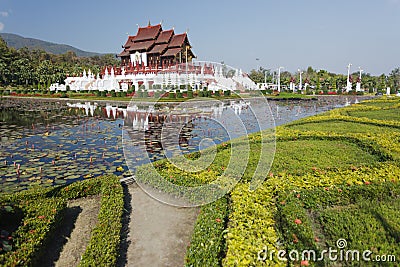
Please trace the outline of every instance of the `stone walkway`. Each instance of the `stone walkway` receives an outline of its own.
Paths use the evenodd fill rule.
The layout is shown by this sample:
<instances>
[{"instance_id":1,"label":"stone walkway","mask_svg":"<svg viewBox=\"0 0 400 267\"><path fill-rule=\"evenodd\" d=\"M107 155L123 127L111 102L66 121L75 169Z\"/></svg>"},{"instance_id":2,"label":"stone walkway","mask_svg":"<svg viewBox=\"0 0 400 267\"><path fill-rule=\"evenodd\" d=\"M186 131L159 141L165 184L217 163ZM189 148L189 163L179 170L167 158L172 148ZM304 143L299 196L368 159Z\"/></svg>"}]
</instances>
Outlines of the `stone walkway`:
<instances>
[{"instance_id":1,"label":"stone walkway","mask_svg":"<svg viewBox=\"0 0 400 267\"><path fill-rule=\"evenodd\" d=\"M171 266L176 267L184 265L186 250L189 244L194 225L199 211L199 208L184 208L174 207L160 202L154 199L149 196L135 184L128 185L128 190L131 197L131 213L127 238L128 245L126 259L126 266L133 267L151 266L152 267Z\"/></svg>"}]
</instances>

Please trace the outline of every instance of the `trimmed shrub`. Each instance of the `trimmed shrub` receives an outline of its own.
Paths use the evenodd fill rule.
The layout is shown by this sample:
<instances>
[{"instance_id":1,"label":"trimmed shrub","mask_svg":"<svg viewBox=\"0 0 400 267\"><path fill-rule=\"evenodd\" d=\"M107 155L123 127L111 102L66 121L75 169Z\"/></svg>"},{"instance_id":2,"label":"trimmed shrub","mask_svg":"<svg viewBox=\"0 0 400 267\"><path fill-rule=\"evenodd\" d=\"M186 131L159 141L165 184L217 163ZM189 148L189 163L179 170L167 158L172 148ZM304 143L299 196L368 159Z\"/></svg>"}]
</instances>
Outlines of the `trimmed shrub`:
<instances>
[{"instance_id":1,"label":"trimmed shrub","mask_svg":"<svg viewBox=\"0 0 400 267\"><path fill-rule=\"evenodd\" d=\"M231 91L229 90L225 90L224 92L224 96L227 97L231 95Z\"/></svg>"},{"instance_id":2,"label":"trimmed shrub","mask_svg":"<svg viewBox=\"0 0 400 267\"><path fill-rule=\"evenodd\" d=\"M171 91L170 93L169 91L169 98L171 99L175 99L176 98L175 93Z\"/></svg>"},{"instance_id":3,"label":"trimmed shrub","mask_svg":"<svg viewBox=\"0 0 400 267\"><path fill-rule=\"evenodd\" d=\"M225 247L224 231L228 220L228 202L226 196L210 204L203 206L201 209L196 222L190 243L190 245L187 250L186 257L186 262L185 266L221 266L222 257Z\"/></svg>"},{"instance_id":4,"label":"trimmed shrub","mask_svg":"<svg viewBox=\"0 0 400 267\"><path fill-rule=\"evenodd\" d=\"M65 199L59 198L38 199L25 197L30 195L20 194L14 194L7 198L10 201L18 202L17 206L23 211L24 217L21 224L18 228L12 235L14 248L10 251L0 255L0 266L31 266L44 254L44 245L49 239L55 228L62 218L63 211L66 207L66 203Z\"/></svg>"},{"instance_id":5,"label":"trimmed shrub","mask_svg":"<svg viewBox=\"0 0 400 267\"><path fill-rule=\"evenodd\" d=\"M98 217L98 222L96 226L92 231L92 236L80 263L79 266L116 266L119 254L120 242L120 234L122 227L122 218L124 206L124 199L123 190L118 177L114 176L106 176L101 179L101 205Z\"/></svg>"},{"instance_id":6,"label":"trimmed shrub","mask_svg":"<svg viewBox=\"0 0 400 267\"><path fill-rule=\"evenodd\" d=\"M122 186L117 176L105 176L68 184L67 186L47 188L37 188L8 195L0 195L0 203L14 203L14 206L22 210L24 216L20 225L16 231L12 234L13 240L13 250L4 254L0 254L0 266L35 266L36 262L45 252L46 244L50 237L54 234L57 226L62 219L63 212L66 207L66 200L94 195L101 194L101 205L98 217L98 223L92 231L90 240L79 266L115 266L119 255L120 237L122 226L121 222L123 213L124 202ZM0 217L2 222L4 218L0 208Z\"/></svg>"},{"instance_id":7,"label":"trimmed shrub","mask_svg":"<svg viewBox=\"0 0 400 267\"><path fill-rule=\"evenodd\" d=\"M182 98L183 97L181 92L179 91L181 90L177 90L176 93L176 98Z\"/></svg>"}]
</instances>

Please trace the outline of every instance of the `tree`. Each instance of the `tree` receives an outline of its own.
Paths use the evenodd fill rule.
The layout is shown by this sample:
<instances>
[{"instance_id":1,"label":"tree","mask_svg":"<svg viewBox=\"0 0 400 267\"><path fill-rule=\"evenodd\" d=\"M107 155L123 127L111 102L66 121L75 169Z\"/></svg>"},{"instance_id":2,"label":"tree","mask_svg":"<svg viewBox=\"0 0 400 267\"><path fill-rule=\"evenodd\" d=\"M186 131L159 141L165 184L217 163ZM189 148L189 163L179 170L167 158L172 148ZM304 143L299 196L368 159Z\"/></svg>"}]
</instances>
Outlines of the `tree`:
<instances>
[{"instance_id":1,"label":"tree","mask_svg":"<svg viewBox=\"0 0 400 267\"><path fill-rule=\"evenodd\" d=\"M385 74L381 74L379 77L379 83L378 88L381 90L386 90L387 85L386 80L386 76Z\"/></svg>"},{"instance_id":2,"label":"tree","mask_svg":"<svg viewBox=\"0 0 400 267\"><path fill-rule=\"evenodd\" d=\"M39 65L36 71L37 78L39 82L40 83L44 85L49 84L47 83L52 82L52 78L54 78L55 70L55 69L52 63L48 60L43 60Z\"/></svg>"},{"instance_id":3,"label":"tree","mask_svg":"<svg viewBox=\"0 0 400 267\"><path fill-rule=\"evenodd\" d=\"M0 39L0 84L7 84L11 82L11 73L12 73L9 67L11 63L14 59L15 53L15 49L9 48L6 43L1 37Z\"/></svg>"},{"instance_id":4,"label":"tree","mask_svg":"<svg viewBox=\"0 0 400 267\"><path fill-rule=\"evenodd\" d=\"M336 76L334 79L333 77L331 82L332 86L332 90L334 91L337 91L337 81Z\"/></svg>"},{"instance_id":5,"label":"tree","mask_svg":"<svg viewBox=\"0 0 400 267\"><path fill-rule=\"evenodd\" d=\"M388 78L389 78L390 87L395 91L399 91L400 89L400 68L398 67L391 71Z\"/></svg>"},{"instance_id":6,"label":"tree","mask_svg":"<svg viewBox=\"0 0 400 267\"><path fill-rule=\"evenodd\" d=\"M252 81L256 83L263 83L264 81L264 76L262 72L261 71L257 71L253 69L250 73L249 76Z\"/></svg>"},{"instance_id":7,"label":"tree","mask_svg":"<svg viewBox=\"0 0 400 267\"><path fill-rule=\"evenodd\" d=\"M34 76L32 72L33 67L30 62L31 61L27 58L20 58L12 62L10 67L13 74L13 82L14 82L18 85L23 85L27 86L32 80Z\"/></svg>"}]
</instances>

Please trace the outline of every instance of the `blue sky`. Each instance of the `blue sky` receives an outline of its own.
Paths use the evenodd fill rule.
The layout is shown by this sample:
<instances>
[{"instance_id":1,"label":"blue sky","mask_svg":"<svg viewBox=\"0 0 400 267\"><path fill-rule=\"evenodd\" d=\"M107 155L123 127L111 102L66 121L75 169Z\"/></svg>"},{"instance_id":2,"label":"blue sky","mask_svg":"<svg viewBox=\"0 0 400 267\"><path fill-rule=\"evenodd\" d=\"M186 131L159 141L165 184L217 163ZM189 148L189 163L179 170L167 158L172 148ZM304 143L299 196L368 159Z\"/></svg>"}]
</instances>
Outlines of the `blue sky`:
<instances>
[{"instance_id":1,"label":"blue sky","mask_svg":"<svg viewBox=\"0 0 400 267\"><path fill-rule=\"evenodd\" d=\"M87 51L119 53L128 33L132 35L136 34L138 24L145 27L150 19L153 25L163 21L163 29L175 28L176 34L189 30L189 38L198 60L223 61L227 64L247 71L260 66L272 69L282 66L294 73L298 68L305 69L309 66L338 73L346 73L348 62L353 64L352 71L356 71L360 65L365 71L375 75L389 72L400 65L400 0L249 0L245 1L223 0L184 1L178 0L151 1L85 0L52 1L38 0L0 0L0 31L13 33L58 43L65 43Z\"/></svg>"}]
</instances>

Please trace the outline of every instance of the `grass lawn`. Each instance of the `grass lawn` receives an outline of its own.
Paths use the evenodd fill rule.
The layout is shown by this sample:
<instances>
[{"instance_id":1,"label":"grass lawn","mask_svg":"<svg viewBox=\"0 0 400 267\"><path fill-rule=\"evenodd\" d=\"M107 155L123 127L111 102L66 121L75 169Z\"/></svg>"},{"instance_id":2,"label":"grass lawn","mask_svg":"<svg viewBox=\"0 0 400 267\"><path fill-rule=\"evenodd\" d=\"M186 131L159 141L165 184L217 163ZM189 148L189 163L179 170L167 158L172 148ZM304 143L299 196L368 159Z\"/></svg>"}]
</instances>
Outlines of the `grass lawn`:
<instances>
[{"instance_id":1,"label":"grass lawn","mask_svg":"<svg viewBox=\"0 0 400 267\"><path fill-rule=\"evenodd\" d=\"M315 169L335 170L336 169L346 169L351 167L355 167L371 165L376 165L379 160L379 158L363 150L355 144L340 141L320 140L300 140L296 141L277 142L276 152L273 164L271 170L274 173L283 172L295 175L302 175Z\"/></svg>"},{"instance_id":2,"label":"grass lawn","mask_svg":"<svg viewBox=\"0 0 400 267\"><path fill-rule=\"evenodd\" d=\"M355 117L364 117L372 119L383 120L387 120L400 121L400 109L398 108L394 109L380 110L379 112L375 111L353 111L349 112L349 115Z\"/></svg>"},{"instance_id":3,"label":"grass lawn","mask_svg":"<svg viewBox=\"0 0 400 267\"><path fill-rule=\"evenodd\" d=\"M302 131L309 131L328 132L341 134L358 133L372 134L385 132L389 134L393 132L399 132L399 129L388 127L378 126L361 123L350 122L338 121L328 121L326 122L316 122L297 125L289 126L289 128ZM380 115L375 115L378 116Z\"/></svg>"},{"instance_id":4,"label":"grass lawn","mask_svg":"<svg viewBox=\"0 0 400 267\"><path fill-rule=\"evenodd\" d=\"M344 254L343 258L336 261L352 266L377 266L375 262L363 261L362 253L367 250L371 251L371 261L377 260L376 256L391 255L398 258L400 251L398 244L400 240L400 196L398 195L400 188L398 184L390 182L381 184L369 184L353 186L343 186L324 188L316 188L312 190L304 190L300 189L296 192L291 191L281 192L279 198L277 218L278 231L284 241L283 246L287 251L294 250L301 251L313 249L319 258L323 250L334 249L338 250L342 249L344 253L348 251L359 251L359 255L355 254ZM319 261L314 258L312 262L314 266L326 266L333 263L329 262L329 258L325 256L324 260ZM338 240L344 240L345 244L338 248ZM392 262L388 262L382 266L397 266Z\"/></svg>"}]
</instances>

